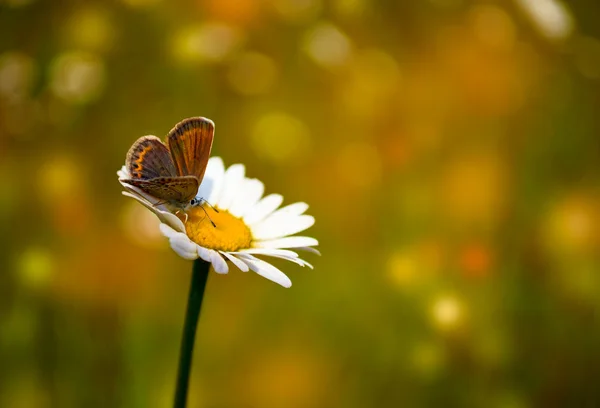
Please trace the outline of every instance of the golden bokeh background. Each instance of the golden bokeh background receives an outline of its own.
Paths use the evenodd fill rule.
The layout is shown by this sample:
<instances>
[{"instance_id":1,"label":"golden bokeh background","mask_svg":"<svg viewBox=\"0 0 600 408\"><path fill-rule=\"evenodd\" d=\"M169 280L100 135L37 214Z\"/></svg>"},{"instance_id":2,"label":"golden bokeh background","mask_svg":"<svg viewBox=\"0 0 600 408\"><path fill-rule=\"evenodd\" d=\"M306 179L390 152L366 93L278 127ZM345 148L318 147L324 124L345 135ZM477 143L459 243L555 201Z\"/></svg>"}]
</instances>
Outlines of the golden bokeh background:
<instances>
[{"instance_id":1,"label":"golden bokeh background","mask_svg":"<svg viewBox=\"0 0 600 408\"><path fill-rule=\"evenodd\" d=\"M306 255L315 271L275 262L294 281L286 290L254 274L211 275L198 331L189 407L323 408L330 407L592 407L600 405L600 26L597 0L425 0L421 1L367 0L127 0L99 1L0 0L0 384L0 407L165 407L171 404L191 263L178 258L159 234L155 217L134 201L121 196L116 174L132 141L145 134L163 136L182 118L201 115L216 121L214 152L228 164L245 163L248 176L264 180L268 193L282 193L287 203L306 200L317 223L306 233L319 239L322 256Z\"/></svg>"}]
</instances>

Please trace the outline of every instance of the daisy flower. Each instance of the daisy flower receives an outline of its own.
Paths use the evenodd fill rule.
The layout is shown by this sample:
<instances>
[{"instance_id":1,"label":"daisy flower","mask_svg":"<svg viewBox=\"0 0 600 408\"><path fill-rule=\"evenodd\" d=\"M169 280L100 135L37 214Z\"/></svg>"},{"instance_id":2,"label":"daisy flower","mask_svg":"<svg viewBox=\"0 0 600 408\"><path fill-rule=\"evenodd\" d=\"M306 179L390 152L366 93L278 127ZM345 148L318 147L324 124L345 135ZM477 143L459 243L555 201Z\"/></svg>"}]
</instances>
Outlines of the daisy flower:
<instances>
[{"instance_id":1,"label":"daisy flower","mask_svg":"<svg viewBox=\"0 0 600 408\"><path fill-rule=\"evenodd\" d=\"M229 273L230 263L245 273L250 270L286 288L291 286L291 281L283 272L258 256L281 258L312 269L312 265L300 258L296 251L302 250L320 254L314 247L318 245L318 241L311 237L294 235L314 225L314 218L303 213L309 208L306 203L299 202L280 208L284 198L278 194L271 194L263 197L264 185L260 180L245 177L245 167L241 164L235 164L226 169L220 157L211 157L208 162L206 172L195 198L204 204L190 208L186 213L174 213L156 199L141 190L122 181L131 178L124 165L117 173L120 182L126 190L122 194L135 199L152 211L160 220L160 232L169 239L171 248L184 259L193 260L199 258L212 264L214 271L221 274Z\"/></svg>"}]
</instances>

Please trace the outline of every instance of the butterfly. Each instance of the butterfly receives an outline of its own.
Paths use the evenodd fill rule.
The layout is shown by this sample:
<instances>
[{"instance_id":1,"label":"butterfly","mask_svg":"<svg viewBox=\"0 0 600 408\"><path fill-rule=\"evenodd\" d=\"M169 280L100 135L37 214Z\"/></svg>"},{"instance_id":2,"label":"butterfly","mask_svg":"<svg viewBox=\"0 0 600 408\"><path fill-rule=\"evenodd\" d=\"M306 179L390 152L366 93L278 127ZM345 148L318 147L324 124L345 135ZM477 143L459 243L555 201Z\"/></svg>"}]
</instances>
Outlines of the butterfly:
<instances>
[{"instance_id":1,"label":"butterfly","mask_svg":"<svg viewBox=\"0 0 600 408\"><path fill-rule=\"evenodd\" d=\"M138 188L149 195L160 200L158 204L165 204L173 208L184 211L199 202L195 198L205 173L212 146L214 134L214 124L211 120L201 117L191 117L180 122L168 133L165 144L157 136L144 136L135 141L129 150L126 157L126 167L131 178L121 181Z\"/></svg>"}]
</instances>

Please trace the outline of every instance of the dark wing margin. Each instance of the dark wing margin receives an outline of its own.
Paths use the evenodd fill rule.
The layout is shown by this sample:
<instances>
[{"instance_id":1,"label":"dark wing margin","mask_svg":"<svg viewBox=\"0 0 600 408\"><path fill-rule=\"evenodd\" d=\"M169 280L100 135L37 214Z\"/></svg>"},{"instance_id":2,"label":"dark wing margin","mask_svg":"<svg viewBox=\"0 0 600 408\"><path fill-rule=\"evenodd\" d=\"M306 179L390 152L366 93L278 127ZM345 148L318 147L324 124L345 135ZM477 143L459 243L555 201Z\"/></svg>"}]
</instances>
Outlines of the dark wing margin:
<instances>
[{"instance_id":1,"label":"dark wing margin","mask_svg":"<svg viewBox=\"0 0 600 408\"><path fill-rule=\"evenodd\" d=\"M169 133L167 137L167 144L177 171L177 175L182 176L196 176L201 183L206 169L212 146L214 134L214 124L211 120L201 117L192 117L184 120L177 124Z\"/></svg>"},{"instance_id":2,"label":"dark wing margin","mask_svg":"<svg viewBox=\"0 0 600 408\"><path fill-rule=\"evenodd\" d=\"M134 142L127 154L126 159L126 167L132 179L149 179L159 177L173 177L177 175L176 169L168 149L157 136L143 136Z\"/></svg>"}]
</instances>

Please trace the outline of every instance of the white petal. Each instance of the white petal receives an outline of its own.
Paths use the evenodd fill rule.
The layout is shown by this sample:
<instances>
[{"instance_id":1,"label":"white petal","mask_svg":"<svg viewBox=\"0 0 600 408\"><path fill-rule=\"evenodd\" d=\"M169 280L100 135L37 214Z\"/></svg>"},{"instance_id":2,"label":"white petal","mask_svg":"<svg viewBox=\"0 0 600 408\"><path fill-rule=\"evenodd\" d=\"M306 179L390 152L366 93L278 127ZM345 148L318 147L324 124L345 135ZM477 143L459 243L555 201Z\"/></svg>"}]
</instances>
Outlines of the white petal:
<instances>
[{"instance_id":1,"label":"white petal","mask_svg":"<svg viewBox=\"0 0 600 408\"><path fill-rule=\"evenodd\" d=\"M251 253L255 255L260 255L273 257L283 259L297 264L303 267L307 265L310 269L314 269L312 265L306 261L298 257L298 254L292 251L273 249L252 249L252 253L250 250L243 250L243 253Z\"/></svg>"},{"instance_id":2,"label":"white petal","mask_svg":"<svg viewBox=\"0 0 600 408\"><path fill-rule=\"evenodd\" d=\"M129 179L130 177L130 176L127 169L125 165L123 167L117 171L118 178L121 179Z\"/></svg>"},{"instance_id":3,"label":"white petal","mask_svg":"<svg viewBox=\"0 0 600 408\"><path fill-rule=\"evenodd\" d=\"M170 239L170 238L174 237L178 234L182 233L178 232L168 225L169 224L162 223L159 225L159 229L163 236L164 236Z\"/></svg>"},{"instance_id":4,"label":"white petal","mask_svg":"<svg viewBox=\"0 0 600 408\"><path fill-rule=\"evenodd\" d=\"M264 192L264 184L256 179L246 179L241 187L239 192L234 199L229 211L231 214L237 217L241 217L253 206L260 200Z\"/></svg>"},{"instance_id":5,"label":"white petal","mask_svg":"<svg viewBox=\"0 0 600 408\"><path fill-rule=\"evenodd\" d=\"M199 245L196 245L196 253L197 251L199 257L205 261L210 263L211 261L210 254L210 250Z\"/></svg>"},{"instance_id":6,"label":"white petal","mask_svg":"<svg viewBox=\"0 0 600 408\"><path fill-rule=\"evenodd\" d=\"M314 224L314 217L308 215L294 216L291 217L286 214L281 214L278 216L273 216L258 224L252 227L252 234L255 239L262 240L268 240L295 234L308 228Z\"/></svg>"},{"instance_id":7,"label":"white petal","mask_svg":"<svg viewBox=\"0 0 600 408\"><path fill-rule=\"evenodd\" d=\"M198 257L196 250L196 244L191 241L185 234L176 231L172 228L166 224L162 223L159 225L159 229L162 234L169 239L170 245L175 252L185 259L192 260Z\"/></svg>"},{"instance_id":8,"label":"white petal","mask_svg":"<svg viewBox=\"0 0 600 408\"><path fill-rule=\"evenodd\" d=\"M287 288L291 287L292 284L290 279L282 272L278 269L272 265L251 255L244 254L242 259L247 263L251 270L264 277Z\"/></svg>"},{"instance_id":9,"label":"white petal","mask_svg":"<svg viewBox=\"0 0 600 408\"><path fill-rule=\"evenodd\" d=\"M253 246L257 248L295 248L317 246L319 242L314 238L310 237L298 236L294 236L292 237L286 237L272 240L258 241L254 242Z\"/></svg>"},{"instance_id":10,"label":"white petal","mask_svg":"<svg viewBox=\"0 0 600 408\"><path fill-rule=\"evenodd\" d=\"M176 233L176 234L170 237L169 239L171 244L176 244L181 248L185 249L186 252L197 254L196 248L196 244L191 241L186 235L180 233Z\"/></svg>"},{"instance_id":11,"label":"white petal","mask_svg":"<svg viewBox=\"0 0 600 408\"><path fill-rule=\"evenodd\" d=\"M228 273L228 267L225 261L222 257L218 252L213 250L209 250L210 252L210 256L211 262L215 271L216 272L220 274L224 274Z\"/></svg>"},{"instance_id":12,"label":"white petal","mask_svg":"<svg viewBox=\"0 0 600 408\"><path fill-rule=\"evenodd\" d=\"M127 185L128 184L123 184L127 191L122 191L122 194L135 199L147 207L153 212L159 210L158 206L153 205L153 202L149 200L149 196L147 196L140 191L140 190L135 187Z\"/></svg>"},{"instance_id":13,"label":"white petal","mask_svg":"<svg viewBox=\"0 0 600 408\"><path fill-rule=\"evenodd\" d=\"M190 241L188 240L179 239L175 238L176 239L170 239L170 245L173 250L180 256L185 259L190 260L194 260L198 258L198 254L195 250L195 246L190 246Z\"/></svg>"},{"instance_id":14,"label":"white petal","mask_svg":"<svg viewBox=\"0 0 600 408\"><path fill-rule=\"evenodd\" d=\"M295 249L303 251L305 251L316 254L317 255L321 256L321 252L316 249L311 247L296 247Z\"/></svg>"},{"instance_id":15,"label":"white petal","mask_svg":"<svg viewBox=\"0 0 600 408\"><path fill-rule=\"evenodd\" d=\"M296 263L304 268L305 266L311 269L314 269L313 265L306 261L301 258L297 258L289 261Z\"/></svg>"},{"instance_id":16,"label":"white petal","mask_svg":"<svg viewBox=\"0 0 600 408\"><path fill-rule=\"evenodd\" d=\"M278 216L279 214L296 215L300 215L304 213L309 207L310 206L306 203L302 202L298 202L291 204L279 209L270 216Z\"/></svg>"},{"instance_id":17,"label":"white petal","mask_svg":"<svg viewBox=\"0 0 600 408\"><path fill-rule=\"evenodd\" d=\"M294 251L282 249L258 248L251 248L249 249L244 249L239 251L240 253L257 254L277 256L283 256L293 258L297 258L298 254Z\"/></svg>"},{"instance_id":18,"label":"white petal","mask_svg":"<svg viewBox=\"0 0 600 408\"><path fill-rule=\"evenodd\" d=\"M306 266L311 269L314 269L313 265L304 260L300 258L291 258L282 256L274 255L267 255L269 256L286 260L294 263L302 267Z\"/></svg>"},{"instance_id":19,"label":"white petal","mask_svg":"<svg viewBox=\"0 0 600 408\"><path fill-rule=\"evenodd\" d=\"M135 186L129 184L119 179L120 184L130 193L143 199L151 206L156 209L163 211L167 211L167 207L165 205L161 204L159 199L150 195L146 193L141 189Z\"/></svg>"},{"instance_id":20,"label":"white petal","mask_svg":"<svg viewBox=\"0 0 600 408\"><path fill-rule=\"evenodd\" d=\"M241 260L235 257L234 255L224 251L221 251L221 254L225 256L227 258L239 269L243 272L247 272L250 270L249 269L248 265Z\"/></svg>"},{"instance_id":21,"label":"white petal","mask_svg":"<svg viewBox=\"0 0 600 408\"><path fill-rule=\"evenodd\" d=\"M249 209L243 218L246 223L251 226L261 221L269 215L279 207L283 201L283 197L278 194L270 194L261 200L253 207Z\"/></svg>"},{"instance_id":22,"label":"white petal","mask_svg":"<svg viewBox=\"0 0 600 408\"><path fill-rule=\"evenodd\" d=\"M206 199L210 204L214 204L218 198L221 189L223 177L225 171L223 162L220 157L211 157L208 162L206 171L197 195L196 197Z\"/></svg>"},{"instance_id":23,"label":"white petal","mask_svg":"<svg viewBox=\"0 0 600 408\"><path fill-rule=\"evenodd\" d=\"M239 191L244 179L245 167L241 164L234 164L227 169L225 173L223 189L220 198L214 205L221 209L226 210L231 206L236 195Z\"/></svg>"},{"instance_id":24,"label":"white petal","mask_svg":"<svg viewBox=\"0 0 600 408\"><path fill-rule=\"evenodd\" d=\"M163 211L161 211L161 215L165 218L168 224L176 230L185 233L186 229L183 223L178 217L173 214L169 212Z\"/></svg>"},{"instance_id":25,"label":"white petal","mask_svg":"<svg viewBox=\"0 0 600 408\"><path fill-rule=\"evenodd\" d=\"M255 255L269 256L286 260L297 264L303 267L307 265L310 269L314 269L312 265L306 261L298 257L298 254L292 251L283 250L275 249L259 249L255 248L255 249L239 251L245 253L251 253Z\"/></svg>"}]
</instances>

